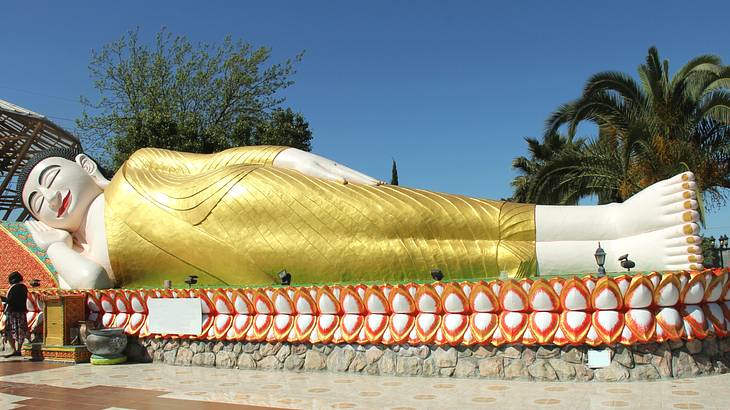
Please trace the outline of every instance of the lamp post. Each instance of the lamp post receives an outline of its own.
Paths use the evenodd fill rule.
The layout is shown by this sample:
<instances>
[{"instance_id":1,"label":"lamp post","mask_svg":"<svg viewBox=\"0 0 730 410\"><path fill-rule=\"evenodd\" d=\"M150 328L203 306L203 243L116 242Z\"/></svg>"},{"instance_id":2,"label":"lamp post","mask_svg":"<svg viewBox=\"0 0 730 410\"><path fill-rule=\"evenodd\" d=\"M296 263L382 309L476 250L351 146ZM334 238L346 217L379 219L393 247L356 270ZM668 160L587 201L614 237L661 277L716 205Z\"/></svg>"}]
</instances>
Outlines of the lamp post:
<instances>
[{"instance_id":1,"label":"lamp post","mask_svg":"<svg viewBox=\"0 0 730 410\"><path fill-rule=\"evenodd\" d=\"M598 246L598 247L594 255L596 262L598 266L598 275L601 276L605 276L606 272L604 266L606 255L606 253L601 246L599 241Z\"/></svg>"},{"instance_id":2,"label":"lamp post","mask_svg":"<svg viewBox=\"0 0 730 410\"><path fill-rule=\"evenodd\" d=\"M719 267L724 268L724 259L723 252L729 249L728 246L728 236L723 234L719 238L719 247L714 236L710 236L708 239L712 247L713 251L713 255L717 255L719 258L720 264L719 262ZM715 261L713 261L713 265L717 266Z\"/></svg>"},{"instance_id":3,"label":"lamp post","mask_svg":"<svg viewBox=\"0 0 730 410\"><path fill-rule=\"evenodd\" d=\"M719 239L719 245L720 267L723 268L725 267L724 260L723 252L729 249L728 246L728 236L723 234ZM714 245L714 240L713 243Z\"/></svg>"}]
</instances>

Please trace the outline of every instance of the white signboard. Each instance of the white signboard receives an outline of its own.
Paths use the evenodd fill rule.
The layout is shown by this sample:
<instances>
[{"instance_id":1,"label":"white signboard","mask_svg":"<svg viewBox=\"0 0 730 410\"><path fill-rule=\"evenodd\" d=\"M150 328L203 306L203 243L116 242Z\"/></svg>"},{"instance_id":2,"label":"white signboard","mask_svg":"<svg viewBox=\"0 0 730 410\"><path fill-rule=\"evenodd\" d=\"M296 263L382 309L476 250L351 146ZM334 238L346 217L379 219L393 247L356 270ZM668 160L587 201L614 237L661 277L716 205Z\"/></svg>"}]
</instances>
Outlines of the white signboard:
<instances>
[{"instance_id":1,"label":"white signboard","mask_svg":"<svg viewBox=\"0 0 730 410\"><path fill-rule=\"evenodd\" d=\"M588 368L598 368L609 367L611 360L610 351L606 349L606 350L587 350Z\"/></svg>"},{"instance_id":2,"label":"white signboard","mask_svg":"<svg viewBox=\"0 0 730 410\"><path fill-rule=\"evenodd\" d=\"M150 298L147 302L149 312L148 317L148 326L150 333L161 334L197 335L201 332L202 320L201 300L198 298Z\"/></svg>"}]
</instances>

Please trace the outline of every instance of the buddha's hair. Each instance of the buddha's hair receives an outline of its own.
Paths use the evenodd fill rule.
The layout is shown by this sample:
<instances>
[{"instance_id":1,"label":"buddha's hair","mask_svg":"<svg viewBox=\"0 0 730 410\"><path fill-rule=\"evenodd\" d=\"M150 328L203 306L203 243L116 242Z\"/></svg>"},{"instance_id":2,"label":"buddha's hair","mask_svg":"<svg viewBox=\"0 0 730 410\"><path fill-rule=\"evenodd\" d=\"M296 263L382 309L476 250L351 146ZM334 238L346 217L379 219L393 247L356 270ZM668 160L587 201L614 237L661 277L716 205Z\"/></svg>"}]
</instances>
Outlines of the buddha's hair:
<instances>
[{"instance_id":1,"label":"buddha's hair","mask_svg":"<svg viewBox=\"0 0 730 410\"><path fill-rule=\"evenodd\" d=\"M33 168L46 158L59 157L74 162L77 155L83 152L74 148L52 148L46 150L40 151L28 160L19 174L16 184L16 199L18 203L22 204L26 210L30 211L23 201L22 193L24 187Z\"/></svg>"}]
</instances>

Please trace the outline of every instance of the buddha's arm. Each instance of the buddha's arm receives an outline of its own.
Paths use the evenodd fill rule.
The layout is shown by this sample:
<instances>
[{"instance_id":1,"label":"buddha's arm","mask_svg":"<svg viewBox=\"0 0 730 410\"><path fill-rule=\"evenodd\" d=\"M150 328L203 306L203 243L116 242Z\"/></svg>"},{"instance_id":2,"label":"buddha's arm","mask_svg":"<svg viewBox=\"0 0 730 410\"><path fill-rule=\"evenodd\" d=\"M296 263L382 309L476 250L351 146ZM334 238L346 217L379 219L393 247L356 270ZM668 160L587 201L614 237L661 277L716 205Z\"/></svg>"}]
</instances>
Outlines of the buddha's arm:
<instances>
[{"instance_id":1,"label":"buddha's arm","mask_svg":"<svg viewBox=\"0 0 730 410\"><path fill-rule=\"evenodd\" d=\"M246 147L231 148L215 154L198 154L184 153L153 148L140 149L126 162L125 167L166 172L171 174L186 175L201 173L234 165L254 165L271 166L298 171L308 176L344 183L350 182L369 185L377 185L381 182L371 177L324 157L294 148L279 146L252 146Z\"/></svg>"},{"instance_id":2,"label":"buddha's arm","mask_svg":"<svg viewBox=\"0 0 730 410\"><path fill-rule=\"evenodd\" d=\"M58 273L69 286L74 289L99 289L110 288L114 286L113 282L103 267L97 263L87 258L71 248L66 244L62 242L58 242L51 244L48 248L47 253Z\"/></svg>"},{"instance_id":3,"label":"buddha's arm","mask_svg":"<svg viewBox=\"0 0 730 410\"><path fill-rule=\"evenodd\" d=\"M184 175L193 175L233 165L256 165L273 166L275 159L281 152L291 148L275 146L251 146L233 148L212 154L199 154L179 152L156 148L144 148L137 151L126 161L125 167L154 171L159 171L171 174Z\"/></svg>"},{"instance_id":4,"label":"buddha's arm","mask_svg":"<svg viewBox=\"0 0 730 410\"><path fill-rule=\"evenodd\" d=\"M33 221L27 221L25 224L37 246L45 251L62 279L71 288L108 288L114 285L107 271L98 263L90 259L73 249L73 242L70 233L63 230L52 228L41 222Z\"/></svg>"},{"instance_id":5,"label":"buddha's arm","mask_svg":"<svg viewBox=\"0 0 730 410\"><path fill-rule=\"evenodd\" d=\"M298 171L308 176L325 179L342 183L346 183L350 182L372 186L382 184L382 182L362 173L324 157L294 148L288 148L280 153L275 158L273 162L273 166Z\"/></svg>"}]
</instances>

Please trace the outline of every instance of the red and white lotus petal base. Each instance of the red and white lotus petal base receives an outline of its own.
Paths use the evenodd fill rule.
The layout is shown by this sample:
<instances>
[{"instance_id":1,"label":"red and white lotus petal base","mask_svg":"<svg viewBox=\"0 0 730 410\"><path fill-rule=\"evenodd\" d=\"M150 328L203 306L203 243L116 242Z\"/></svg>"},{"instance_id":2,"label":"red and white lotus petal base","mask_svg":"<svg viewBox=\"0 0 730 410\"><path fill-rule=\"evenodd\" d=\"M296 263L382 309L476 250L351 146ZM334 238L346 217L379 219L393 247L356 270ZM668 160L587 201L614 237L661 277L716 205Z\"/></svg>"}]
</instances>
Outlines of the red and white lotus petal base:
<instances>
[{"instance_id":1,"label":"red and white lotus petal base","mask_svg":"<svg viewBox=\"0 0 730 410\"><path fill-rule=\"evenodd\" d=\"M229 289L161 290L109 290L75 291L45 290L31 292L28 304L28 323L39 323L45 295L74 293L86 295L87 317L103 327L122 327L129 335L192 338L216 340L323 343L472 345L477 344L513 344L600 345L645 343L684 339L704 339L709 335L726 336L730 331L730 276L727 270L716 269L699 272L674 272L627 275L615 277L569 277L420 284L323 286ZM202 311L200 335L150 335L147 326L148 311L147 302L153 298L199 298Z\"/></svg>"}]
</instances>

